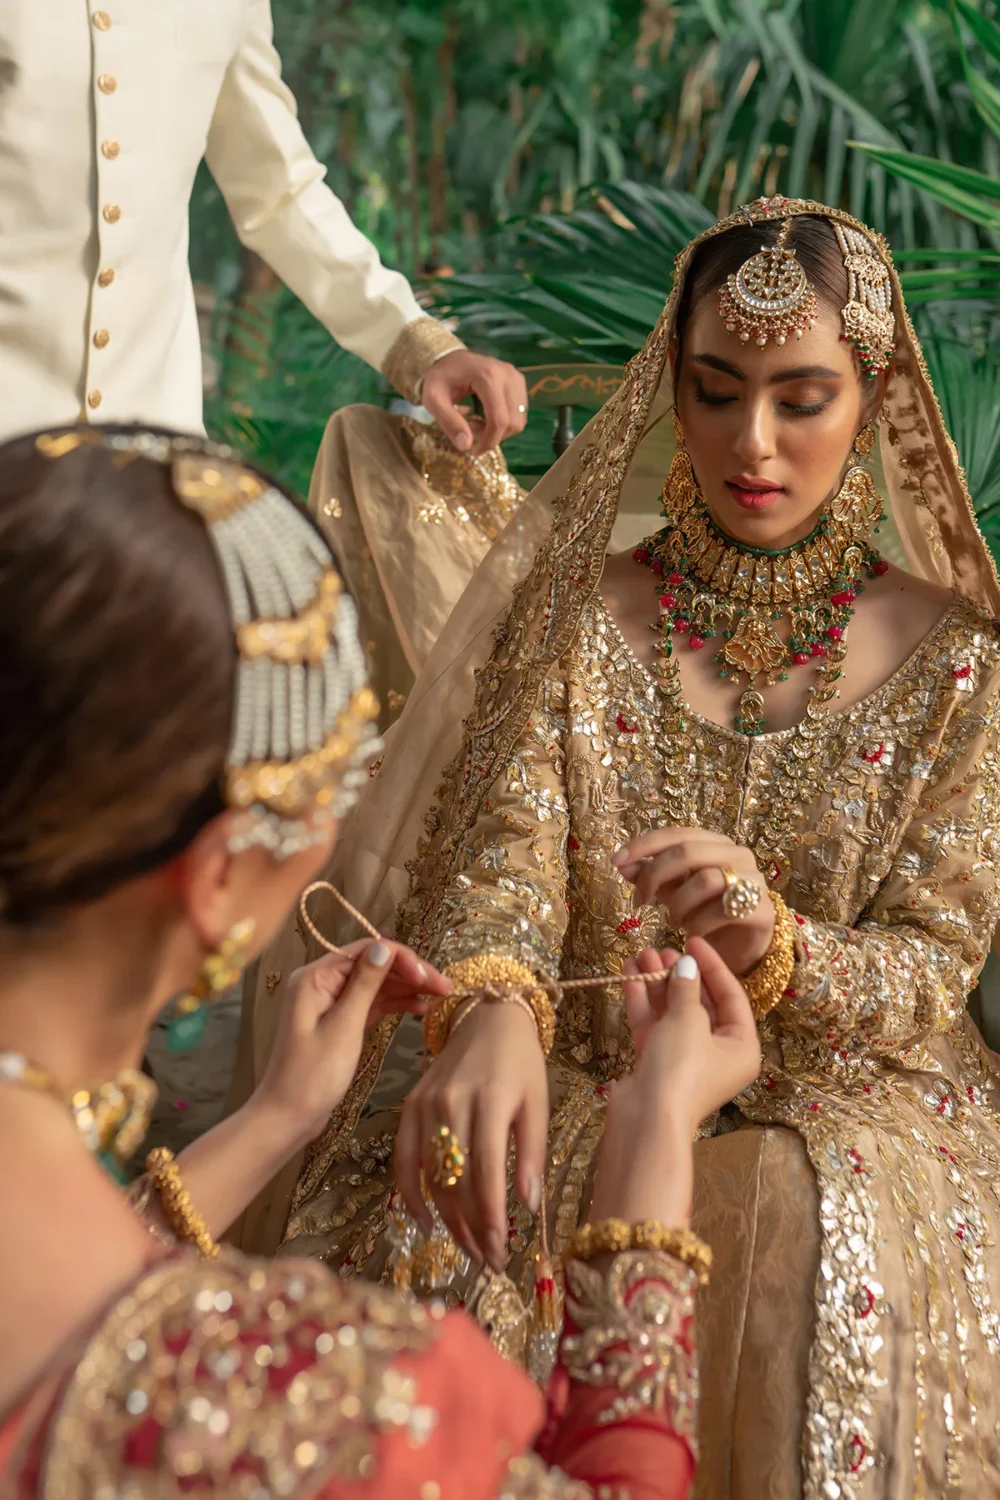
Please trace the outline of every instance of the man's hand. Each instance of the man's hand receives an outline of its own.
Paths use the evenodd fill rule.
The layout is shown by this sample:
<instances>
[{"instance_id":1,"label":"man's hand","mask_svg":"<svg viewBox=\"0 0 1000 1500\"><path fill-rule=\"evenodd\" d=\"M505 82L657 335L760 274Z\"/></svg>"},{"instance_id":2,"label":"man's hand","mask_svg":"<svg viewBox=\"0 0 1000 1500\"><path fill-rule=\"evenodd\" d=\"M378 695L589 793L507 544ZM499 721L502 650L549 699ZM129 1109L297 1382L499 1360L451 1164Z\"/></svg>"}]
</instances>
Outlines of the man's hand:
<instances>
[{"instance_id":1,"label":"man's hand","mask_svg":"<svg viewBox=\"0 0 1000 1500\"><path fill-rule=\"evenodd\" d=\"M527 392L524 376L510 364L464 349L445 355L428 369L423 382L421 402L459 451L477 456L496 448L502 441L524 429L527 416ZM485 420L475 434L457 404L470 395L476 395L482 403Z\"/></svg>"}]
</instances>

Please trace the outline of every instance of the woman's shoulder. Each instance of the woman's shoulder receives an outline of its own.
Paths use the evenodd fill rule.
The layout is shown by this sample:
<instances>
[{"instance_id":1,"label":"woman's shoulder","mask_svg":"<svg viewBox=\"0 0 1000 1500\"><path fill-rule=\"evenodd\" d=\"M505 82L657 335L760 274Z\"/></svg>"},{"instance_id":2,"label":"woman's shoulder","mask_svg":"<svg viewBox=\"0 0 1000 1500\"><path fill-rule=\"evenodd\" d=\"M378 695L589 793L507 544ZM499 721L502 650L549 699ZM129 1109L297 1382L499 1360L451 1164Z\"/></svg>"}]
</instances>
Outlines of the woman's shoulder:
<instances>
[{"instance_id":1,"label":"woman's shoulder","mask_svg":"<svg viewBox=\"0 0 1000 1500\"><path fill-rule=\"evenodd\" d=\"M68 1376L46 1428L43 1488L80 1500L102 1491L179 1496L190 1482L227 1491L238 1476L259 1493L315 1494L332 1481L356 1481L376 1474L403 1488L405 1475L442 1461L442 1410L467 1393L455 1419L490 1435L489 1407L475 1393L508 1385L491 1423L501 1431L505 1457L529 1444L540 1419L536 1392L518 1370L508 1369L468 1319L367 1284L336 1279L315 1262L258 1262L229 1251L212 1262L177 1254L159 1261L114 1305Z\"/></svg>"},{"instance_id":2,"label":"woman's shoulder","mask_svg":"<svg viewBox=\"0 0 1000 1500\"><path fill-rule=\"evenodd\" d=\"M914 638L939 646L944 651L964 651L987 669L1000 670L1000 624L988 615L972 600L958 591L893 566L884 580L886 586L881 602L883 612Z\"/></svg>"}]
</instances>

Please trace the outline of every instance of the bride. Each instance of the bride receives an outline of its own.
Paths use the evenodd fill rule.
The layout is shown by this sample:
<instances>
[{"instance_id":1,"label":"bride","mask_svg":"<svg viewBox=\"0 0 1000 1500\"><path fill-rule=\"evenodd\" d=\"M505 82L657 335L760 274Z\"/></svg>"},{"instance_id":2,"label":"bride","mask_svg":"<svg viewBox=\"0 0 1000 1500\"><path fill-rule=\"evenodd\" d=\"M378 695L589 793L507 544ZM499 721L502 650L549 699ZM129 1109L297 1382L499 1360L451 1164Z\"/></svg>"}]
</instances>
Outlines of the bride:
<instances>
[{"instance_id":1,"label":"bride","mask_svg":"<svg viewBox=\"0 0 1000 1500\"><path fill-rule=\"evenodd\" d=\"M347 834L357 907L394 930L477 996L462 1010L434 1001L425 1027L435 1061L397 1110L364 1084L310 1150L291 1203L280 1204L286 1252L321 1255L345 1274L380 1275L388 1262L387 1198L394 1180L420 1220L419 1166L442 1119L472 1155L462 1183L433 1193L454 1238L505 1271L521 1296L484 1309L471 1274L459 1287L501 1344L519 1348L537 1244L535 1208L544 1200L558 1252L588 1209L609 1084L632 1067L632 1048L617 988L568 990L555 1013L544 979L603 975L678 932L706 939L743 979L757 1014L765 1062L759 1079L705 1126L696 1153L695 1224L714 1247L720 1270L699 1309L705 1388L699 1492L707 1497L1000 1496L1000 1131L996 1065L965 1011L997 920L1000 801L1000 591L883 241L843 213L800 200L762 200L713 227L681 255L670 303L620 390L523 506L480 568L417 684L385 762ZM616 515L644 489L650 535L635 552L605 556ZM658 526L646 475L676 422ZM877 551L884 498L910 571L890 565ZM402 1028L382 1072L395 1082L412 1046ZM385 1034L367 1061L370 1081L390 1042ZM512 985L522 1005L487 1003Z\"/></svg>"}]
</instances>

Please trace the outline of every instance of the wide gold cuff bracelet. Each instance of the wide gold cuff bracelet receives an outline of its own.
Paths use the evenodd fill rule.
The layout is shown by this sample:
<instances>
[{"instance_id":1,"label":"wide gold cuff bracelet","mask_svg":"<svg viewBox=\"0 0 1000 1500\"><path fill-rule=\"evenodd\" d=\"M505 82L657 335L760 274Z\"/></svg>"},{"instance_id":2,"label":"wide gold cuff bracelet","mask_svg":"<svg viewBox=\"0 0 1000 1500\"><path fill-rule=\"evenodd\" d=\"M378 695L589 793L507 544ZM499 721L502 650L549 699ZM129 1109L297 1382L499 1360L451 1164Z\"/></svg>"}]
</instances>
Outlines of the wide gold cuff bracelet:
<instances>
[{"instance_id":1,"label":"wide gold cuff bracelet","mask_svg":"<svg viewBox=\"0 0 1000 1500\"><path fill-rule=\"evenodd\" d=\"M538 1032L539 1042L546 1057L550 1054L555 1038L556 1014L552 999L538 984L535 974L526 966L515 960L497 954L487 954L461 959L448 966L444 972L456 987L450 994L432 1000L425 1018L425 1038L428 1051L434 1056L438 1056L448 1039L456 1011L473 996L492 1003L519 1003L531 1012Z\"/></svg>"}]
</instances>

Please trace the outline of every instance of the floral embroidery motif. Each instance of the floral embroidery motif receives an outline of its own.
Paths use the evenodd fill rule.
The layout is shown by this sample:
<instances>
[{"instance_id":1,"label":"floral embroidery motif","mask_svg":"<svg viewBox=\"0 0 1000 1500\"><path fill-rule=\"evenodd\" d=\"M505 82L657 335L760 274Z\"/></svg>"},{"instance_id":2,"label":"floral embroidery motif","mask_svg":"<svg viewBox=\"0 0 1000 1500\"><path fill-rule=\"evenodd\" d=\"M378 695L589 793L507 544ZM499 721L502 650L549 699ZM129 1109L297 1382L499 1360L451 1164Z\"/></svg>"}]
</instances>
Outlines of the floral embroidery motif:
<instances>
[{"instance_id":1,"label":"floral embroidery motif","mask_svg":"<svg viewBox=\"0 0 1000 1500\"><path fill-rule=\"evenodd\" d=\"M310 1263L251 1264L232 1253L211 1263L178 1256L158 1264L121 1300L86 1349L60 1401L50 1431L40 1492L41 1500L86 1500L99 1493L165 1497L204 1487L235 1496L313 1492L330 1478L359 1479L375 1473L374 1437L380 1432L403 1431L414 1446L426 1441L438 1420L437 1411L420 1403L416 1381L393 1367L399 1353L423 1350L433 1339L442 1310L406 1304L378 1289L352 1284L335 1297L328 1274Z\"/></svg>"},{"instance_id":2,"label":"floral embroidery motif","mask_svg":"<svg viewBox=\"0 0 1000 1500\"><path fill-rule=\"evenodd\" d=\"M618 1421L647 1409L665 1417L671 1429L694 1449L697 1393L697 1368L691 1333L697 1279L693 1271L668 1255L656 1253L625 1253L614 1256L606 1272L577 1261L568 1262L566 1304L569 1326L576 1331L563 1335L558 1359L573 1379L593 1385L617 1388L620 1394L598 1418L599 1423Z\"/></svg>"}]
</instances>

